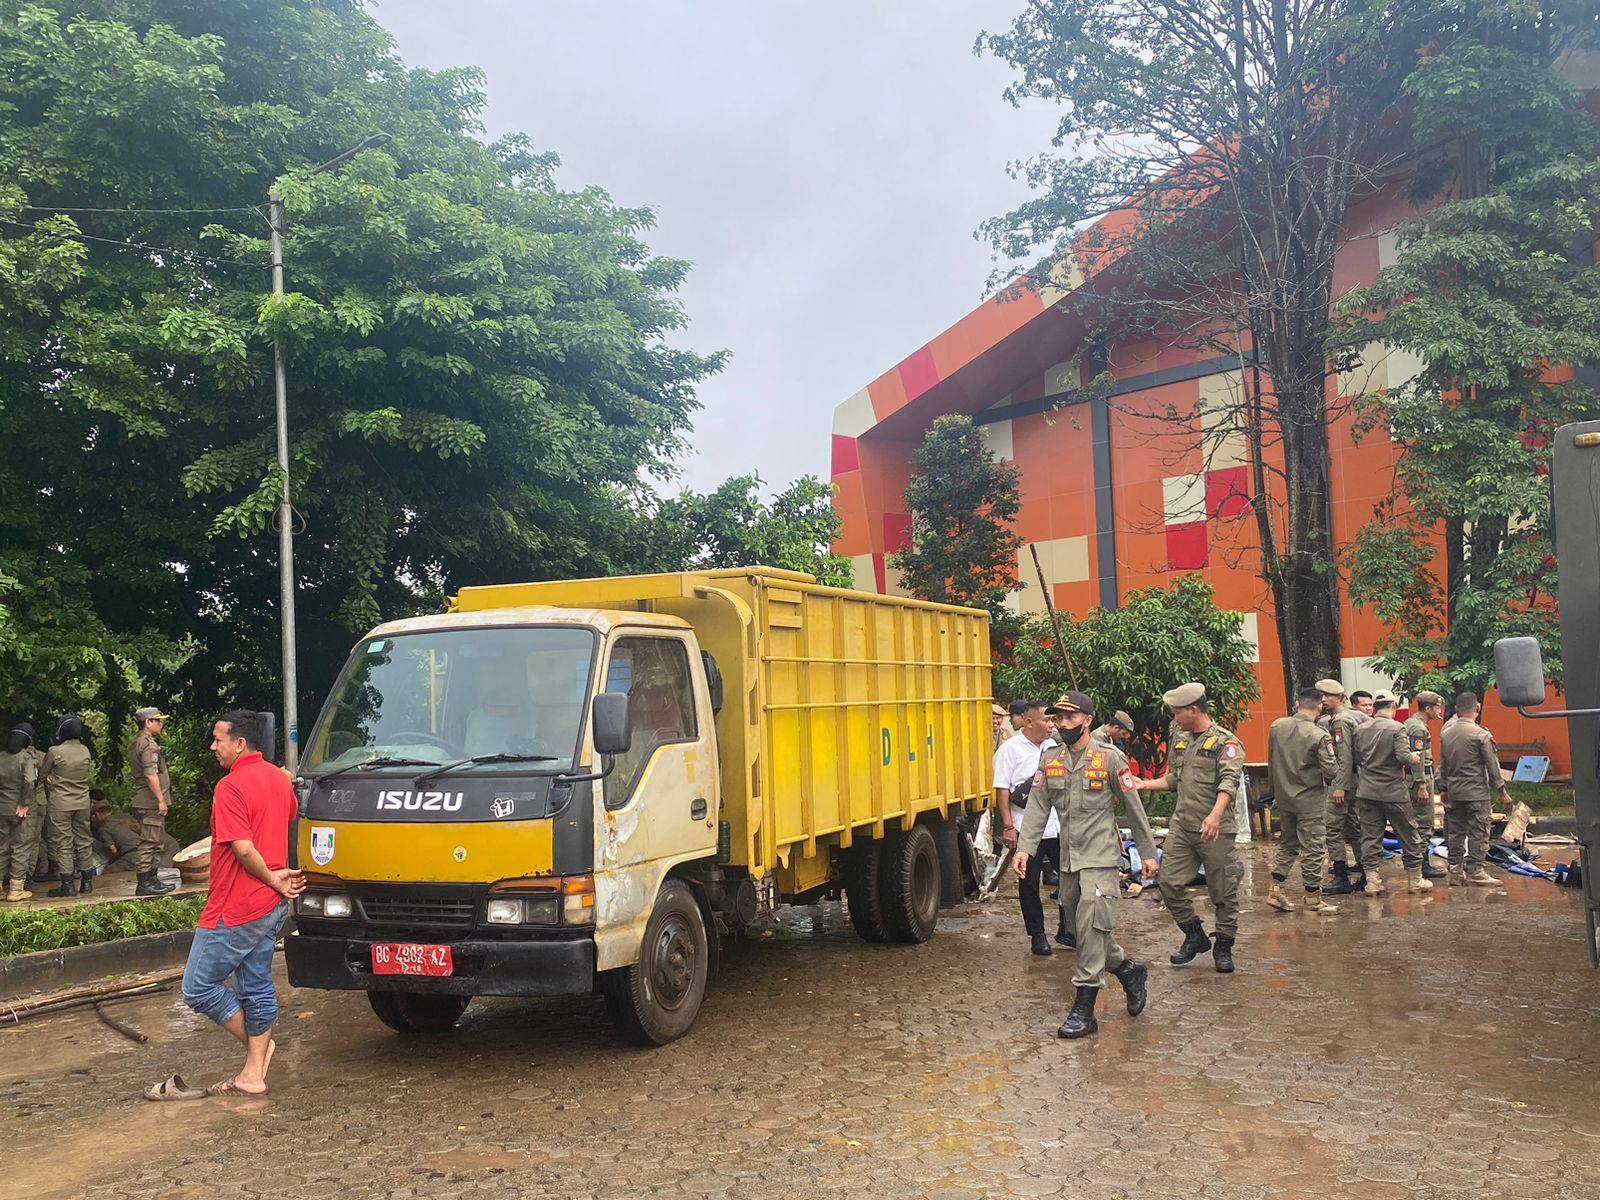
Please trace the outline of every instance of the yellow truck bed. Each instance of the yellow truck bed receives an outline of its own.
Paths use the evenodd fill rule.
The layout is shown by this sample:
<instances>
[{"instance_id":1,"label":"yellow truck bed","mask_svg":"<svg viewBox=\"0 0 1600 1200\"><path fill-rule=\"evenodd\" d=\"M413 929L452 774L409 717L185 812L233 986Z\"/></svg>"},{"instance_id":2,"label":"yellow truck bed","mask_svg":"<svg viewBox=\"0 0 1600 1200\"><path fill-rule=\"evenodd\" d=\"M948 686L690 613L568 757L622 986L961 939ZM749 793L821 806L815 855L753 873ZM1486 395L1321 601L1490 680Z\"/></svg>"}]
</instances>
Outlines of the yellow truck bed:
<instances>
[{"instance_id":1,"label":"yellow truck bed","mask_svg":"<svg viewBox=\"0 0 1600 1200\"><path fill-rule=\"evenodd\" d=\"M785 893L801 892L826 882L830 845L848 846L857 830L879 839L887 828L910 827L919 814L981 808L989 793L991 665L987 614L983 611L822 586L806 575L767 567L467 588L452 602L455 612L543 606L673 614L689 624L724 675L726 700L716 720L723 792L722 818L731 826L731 865L746 867L757 879L774 869Z\"/></svg>"}]
</instances>

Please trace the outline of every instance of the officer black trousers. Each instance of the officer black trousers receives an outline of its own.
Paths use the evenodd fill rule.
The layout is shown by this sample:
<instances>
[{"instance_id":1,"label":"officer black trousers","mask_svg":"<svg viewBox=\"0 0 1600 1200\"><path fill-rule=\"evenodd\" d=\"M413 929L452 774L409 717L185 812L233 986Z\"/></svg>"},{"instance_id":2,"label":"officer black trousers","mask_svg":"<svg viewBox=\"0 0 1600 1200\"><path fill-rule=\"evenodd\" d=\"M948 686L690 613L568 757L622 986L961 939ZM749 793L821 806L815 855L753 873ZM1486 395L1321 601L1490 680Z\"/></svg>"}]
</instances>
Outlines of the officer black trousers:
<instances>
[{"instance_id":1,"label":"officer black trousers","mask_svg":"<svg viewBox=\"0 0 1600 1200\"><path fill-rule=\"evenodd\" d=\"M1040 885L1044 867L1048 863L1059 872L1059 839L1053 837L1041 840L1037 853L1029 858L1026 877L1019 886L1021 905L1026 930L1030 936L1045 934L1045 927Z\"/></svg>"}]
</instances>

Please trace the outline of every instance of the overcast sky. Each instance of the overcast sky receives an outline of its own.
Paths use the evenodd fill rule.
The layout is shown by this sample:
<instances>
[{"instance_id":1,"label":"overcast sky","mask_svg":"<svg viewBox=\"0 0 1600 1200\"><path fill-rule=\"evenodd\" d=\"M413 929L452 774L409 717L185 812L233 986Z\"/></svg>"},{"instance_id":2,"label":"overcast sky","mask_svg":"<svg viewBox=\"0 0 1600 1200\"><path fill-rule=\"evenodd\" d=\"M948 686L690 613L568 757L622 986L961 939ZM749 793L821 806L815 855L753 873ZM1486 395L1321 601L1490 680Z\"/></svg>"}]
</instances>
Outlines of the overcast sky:
<instances>
[{"instance_id":1,"label":"overcast sky","mask_svg":"<svg viewBox=\"0 0 1600 1200\"><path fill-rule=\"evenodd\" d=\"M732 352L727 370L704 385L680 485L706 491L729 476L755 470L776 487L809 472L826 478L832 408L981 302L990 253L971 236L981 220L1012 207L1026 191L1006 176L1005 163L1045 148L1055 119L1050 109L1014 110L1000 95L1011 75L1002 63L970 53L977 32L1009 25L1022 0L381 0L372 7L412 66L479 66L487 73L487 134L521 131L562 158L563 186L601 185L622 205L648 205L658 212L652 248L695 264L682 296L691 324L684 344Z\"/></svg>"}]
</instances>

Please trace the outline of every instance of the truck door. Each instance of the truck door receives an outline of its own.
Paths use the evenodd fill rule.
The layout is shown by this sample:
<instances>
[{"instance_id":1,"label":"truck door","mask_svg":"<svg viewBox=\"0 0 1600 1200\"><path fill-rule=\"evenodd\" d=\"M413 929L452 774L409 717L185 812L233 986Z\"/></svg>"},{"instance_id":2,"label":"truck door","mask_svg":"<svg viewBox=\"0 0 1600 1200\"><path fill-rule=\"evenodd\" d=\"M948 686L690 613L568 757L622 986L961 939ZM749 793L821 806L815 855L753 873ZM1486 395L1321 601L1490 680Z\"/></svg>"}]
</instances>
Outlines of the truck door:
<instances>
[{"instance_id":1,"label":"truck door","mask_svg":"<svg viewBox=\"0 0 1600 1200\"><path fill-rule=\"evenodd\" d=\"M632 732L632 748L618 758L603 786L603 807L597 839L596 878L598 965L602 970L636 961L640 939L663 875L676 863L715 854L718 776L712 717L696 650L684 635L626 633L612 640L605 668L603 691L628 695Z\"/></svg>"}]
</instances>

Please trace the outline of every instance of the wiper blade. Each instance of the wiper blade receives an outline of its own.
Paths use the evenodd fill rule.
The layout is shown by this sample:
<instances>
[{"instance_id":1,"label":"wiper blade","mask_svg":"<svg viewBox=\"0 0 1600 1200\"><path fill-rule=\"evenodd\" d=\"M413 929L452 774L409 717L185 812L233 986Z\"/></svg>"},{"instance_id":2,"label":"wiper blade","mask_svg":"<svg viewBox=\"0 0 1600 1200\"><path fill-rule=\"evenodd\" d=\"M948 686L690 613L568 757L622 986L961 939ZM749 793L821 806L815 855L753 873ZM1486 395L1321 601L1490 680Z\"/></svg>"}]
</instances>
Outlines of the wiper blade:
<instances>
[{"instance_id":1,"label":"wiper blade","mask_svg":"<svg viewBox=\"0 0 1600 1200\"><path fill-rule=\"evenodd\" d=\"M526 754L500 752L496 753L477 755L439 766L416 777L414 784L419 785L463 766L501 762L523 762L556 761L558 756L542 754Z\"/></svg>"},{"instance_id":2,"label":"wiper blade","mask_svg":"<svg viewBox=\"0 0 1600 1200\"><path fill-rule=\"evenodd\" d=\"M354 770L371 767L424 766L433 765L431 761L407 757L377 755L325 773L309 776L313 781L324 781Z\"/></svg>"}]
</instances>

